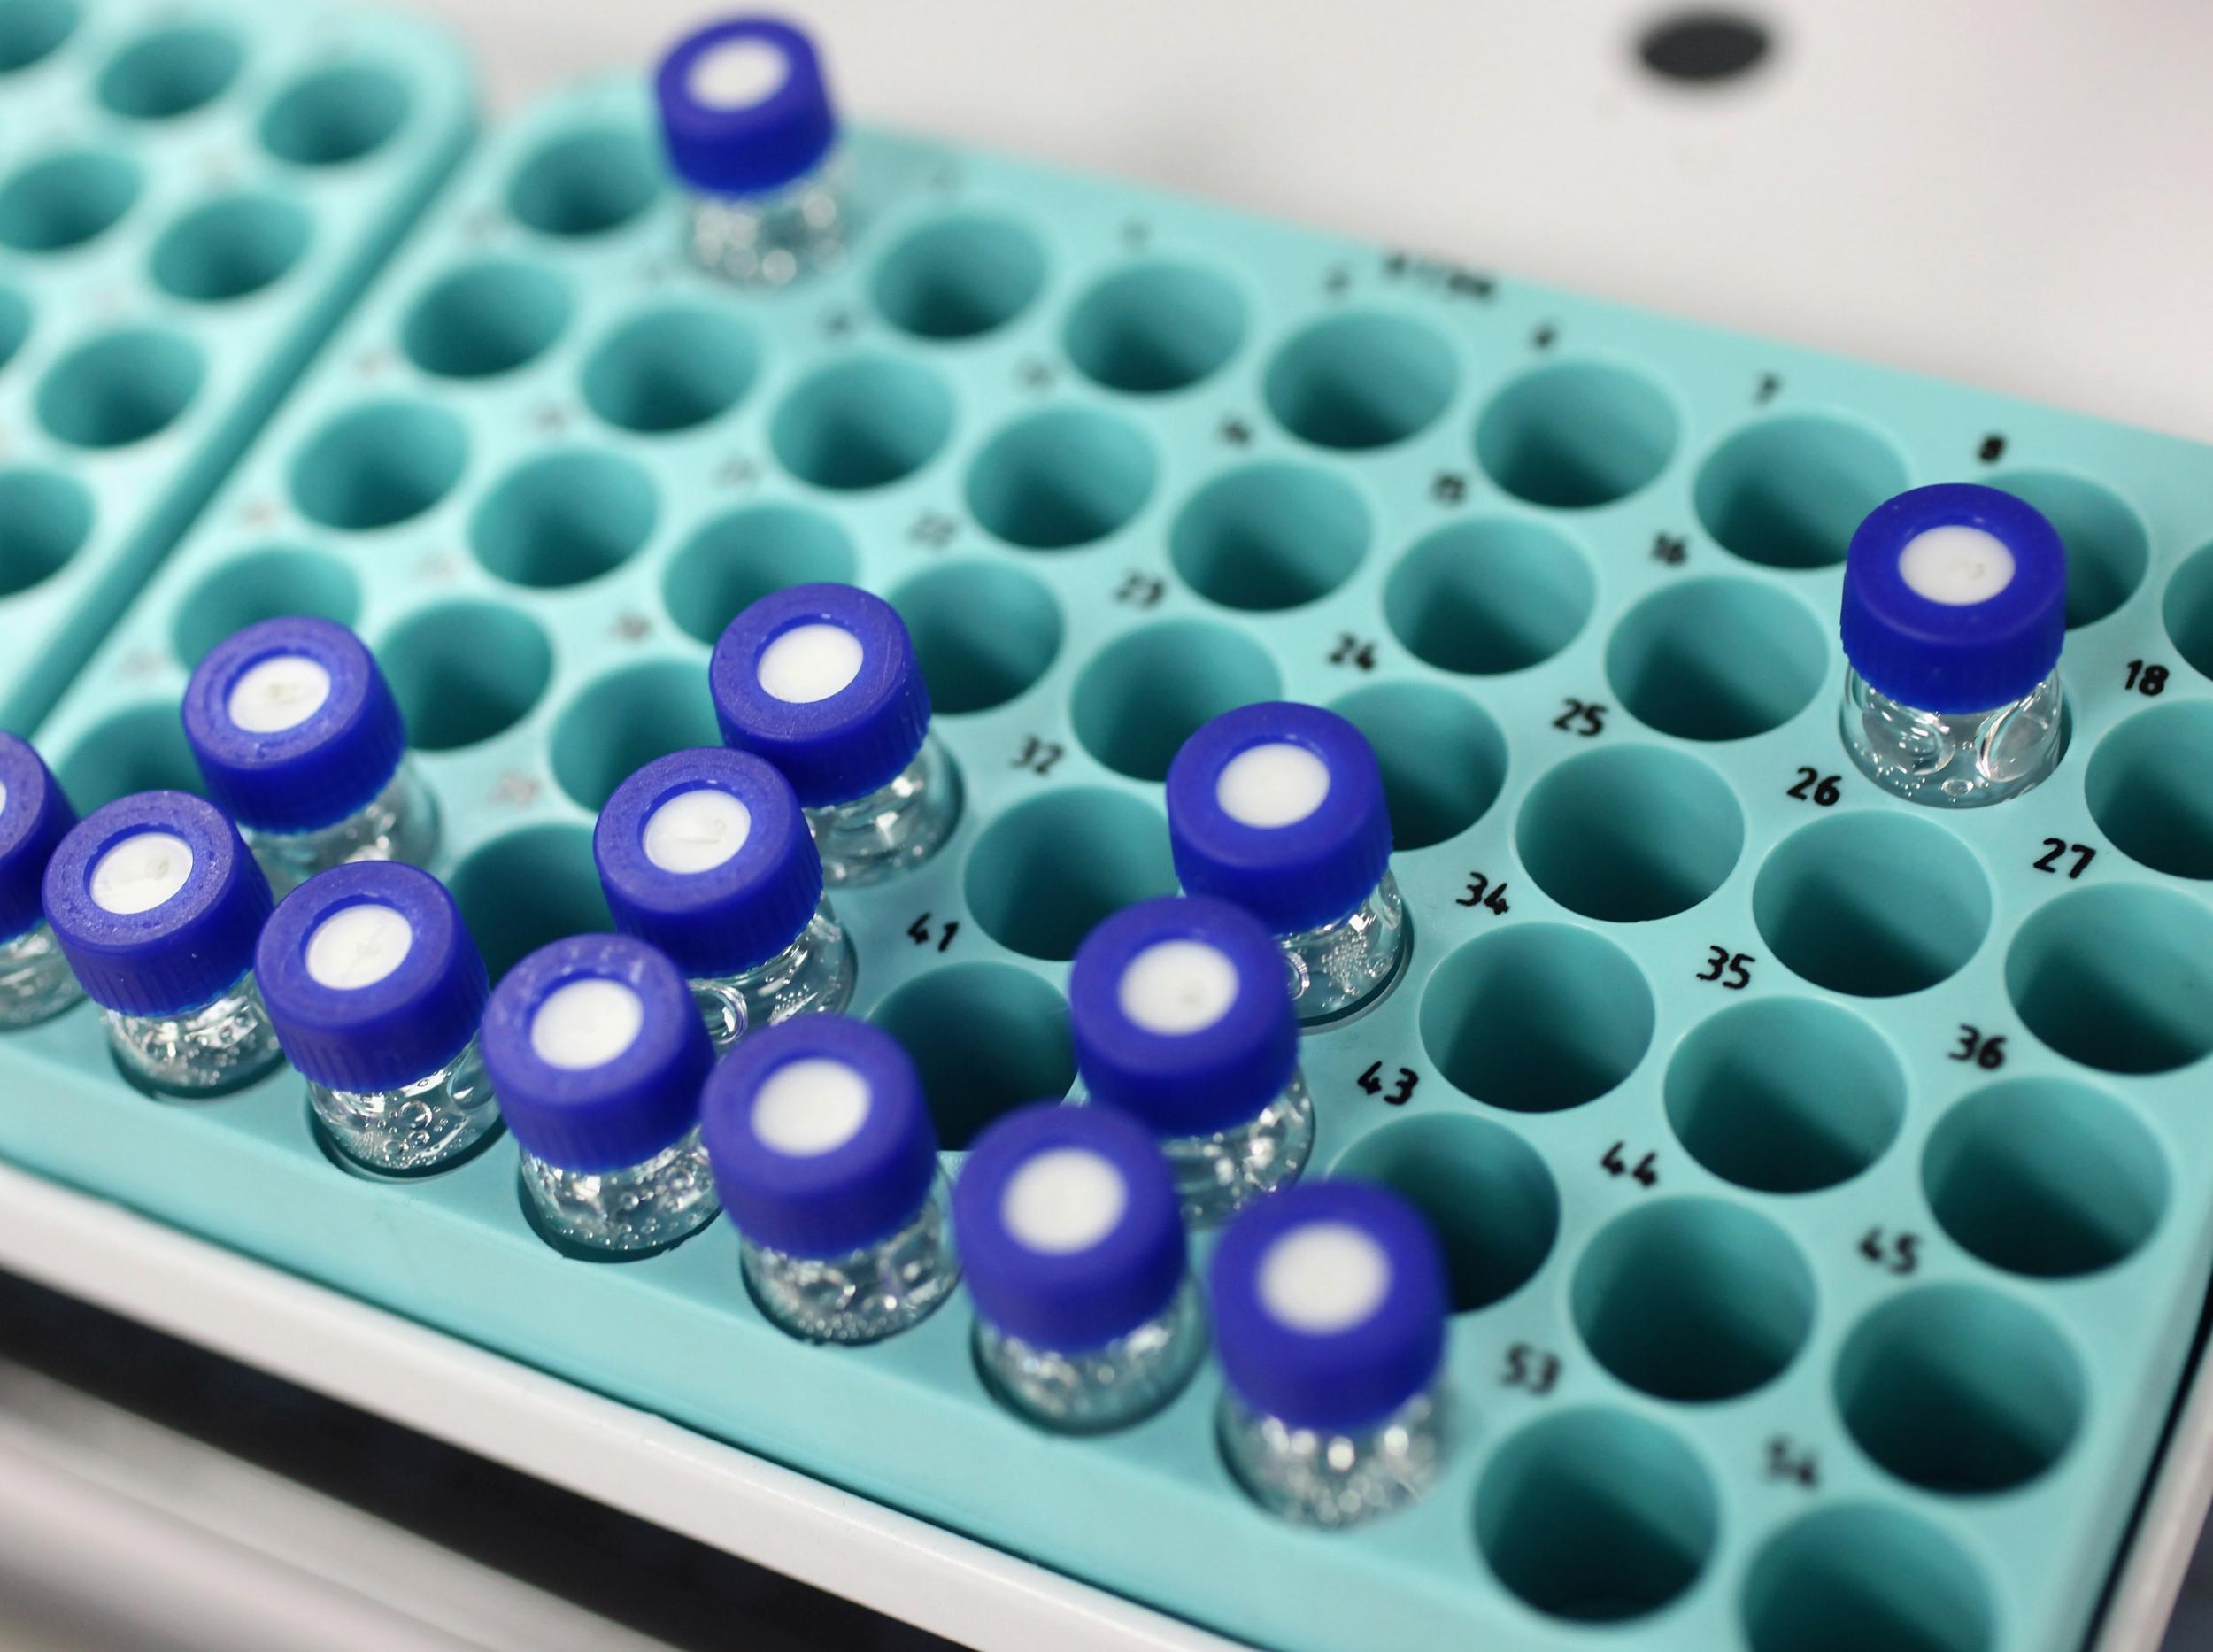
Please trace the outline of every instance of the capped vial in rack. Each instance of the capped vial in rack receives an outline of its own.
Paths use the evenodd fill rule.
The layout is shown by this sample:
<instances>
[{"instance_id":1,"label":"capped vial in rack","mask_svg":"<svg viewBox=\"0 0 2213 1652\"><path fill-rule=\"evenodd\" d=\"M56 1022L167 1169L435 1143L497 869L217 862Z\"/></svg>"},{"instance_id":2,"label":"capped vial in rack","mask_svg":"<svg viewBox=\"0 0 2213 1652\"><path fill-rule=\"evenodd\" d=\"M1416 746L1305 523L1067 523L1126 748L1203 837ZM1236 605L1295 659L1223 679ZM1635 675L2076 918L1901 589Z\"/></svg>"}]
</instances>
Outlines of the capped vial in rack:
<instances>
[{"instance_id":1,"label":"capped vial in rack","mask_svg":"<svg viewBox=\"0 0 2213 1652\"><path fill-rule=\"evenodd\" d=\"M1407 929L1402 898L1389 868L1391 828L1378 763L1364 736L1345 718L1318 707L1285 701L1249 705L1216 717L1190 737L1171 762L1167 779L1167 804L1174 862L1183 887L1191 894L1218 897L1253 913L1276 937L1290 968L1292 996L1302 1024L1344 1015L1369 1004L1389 986L1405 953Z\"/></svg>"},{"instance_id":2,"label":"capped vial in rack","mask_svg":"<svg viewBox=\"0 0 2213 1652\"><path fill-rule=\"evenodd\" d=\"M1226 1382L1217 1425L1223 1455L1237 1479L1261 1507L1294 1522L1326 1526L1350 1526L1411 1502L1433 1485L1443 1471L1451 1439L1443 1376L1446 1307L1444 1269L1433 1234L1415 1209L1384 1188L1351 1182L1304 1185L1245 1212L1230 1227L1215 1254L1210 1277L1219 1351Z\"/></svg>"},{"instance_id":3,"label":"capped vial in rack","mask_svg":"<svg viewBox=\"0 0 2213 1652\"><path fill-rule=\"evenodd\" d=\"M252 974L256 942L273 907L268 883L230 821L206 800L178 791L150 791L123 798L96 811L67 832L47 866L42 892L46 918L86 994L97 1003L118 1064L130 1080L153 1092L202 1097L233 1091L268 1073L283 1058Z\"/></svg>"},{"instance_id":4,"label":"capped vial in rack","mask_svg":"<svg viewBox=\"0 0 2213 1652\"><path fill-rule=\"evenodd\" d=\"M1297 1022L1278 946L1258 920L1237 906L1205 896L1148 899L1113 915L1096 927L1078 947L1069 982L1070 1023L1077 1064L1088 1101L1132 1114L1152 1131L1167 1158L1184 1216L1195 1226L1207 1225L1298 1177L1310 1155L1315 1134L1314 1104L1299 1070Z\"/></svg>"},{"instance_id":5,"label":"capped vial in rack","mask_svg":"<svg viewBox=\"0 0 2213 1652\"><path fill-rule=\"evenodd\" d=\"M726 19L688 35L666 55L655 78L662 134L669 163L687 197L686 236L690 258L703 269L744 285L775 288L838 259L845 237L842 167L837 145L837 125L816 50L805 34L780 20L753 17Z\"/></svg>"},{"instance_id":6,"label":"capped vial in rack","mask_svg":"<svg viewBox=\"0 0 2213 1652\"><path fill-rule=\"evenodd\" d=\"M48 861L77 818L62 789L34 749L19 737L0 730L0 1031L23 1028L48 1019L77 1003L84 995L42 909L42 886Z\"/></svg>"},{"instance_id":7,"label":"capped vial in rack","mask_svg":"<svg viewBox=\"0 0 2213 1652\"><path fill-rule=\"evenodd\" d=\"M1143 1124L1114 1109L1040 1103L1003 1116L977 1138L953 1188L954 1222L975 1308L975 1357L986 1383L1007 1406L1048 1429L1071 1432L1101 1432L1134 1423L1168 1404L1188 1382L1207 1349L1205 1318L1167 1165Z\"/></svg>"},{"instance_id":8,"label":"capped vial in rack","mask_svg":"<svg viewBox=\"0 0 2213 1652\"><path fill-rule=\"evenodd\" d=\"M1998 488L1952 482L1913 490L1888 499L1862 520L1848 547L1839 629L1849 668L1840 720L1841 737L1858 768L1878 784L1909 800L1938 807L1974 807L2002 801L2036 786L2057 767L2065 745L2064 700L2057 668L2065 636L2066 565L2064 545L2047 519L2024 501Z\"/></svg>"},{"instance_id":9,"label":"capped vial in rack","mask_svg":"<svg viewBox=\"0 0 2213 1652\"><path fill-rule=\"evenodd\" d=\"M541 947L511 969L491 993L482 1031L484 1062L503 1114L519 1146L522 1183L540 1230L557 1242L592 1252L636 1255L668 1248L709 1222L720 1209L698 1128L699 1092L714 1057L688 984L675 965L656 949L631 937L574 936Z\"/></svg>"},{"instance_id":10,"label":"capped vial in rack","mask_svg":"<svg viewBox=\"0 0 2213 1652\"><path fill-rule=\"evenodd\" d=\"M740 1044L708 1080L702 1106L705 1136L723 1201L739 1231L742 1273L758 1307L779 1328L803 1339L849 1345L877 1341L920 1322L952 1295L960 1277L934 1130L913 1062L888 1032L844 1016L808 1015L772 1027Z\"/></svg>"},{"instance_id":11,"label":"capped vial in rack","mask_svg":"<svg viewBox=\"0 0 2213 1652\"><path fill-rule=\"evenodd\" d=\"M930 704L909 634L896 611L879 597L848 584L818 583L790 587L759 599L734 619L716 644L710 664L710 685L726 745L762 757L788 778L806 812L818 846L826 881L833 886L873 884L921 863L945 842L959 818L962 784L951 758L929 729Z\"/></svg>"},{"instance_id":12,"label":"capped vial in rack","mask_svg":"<svg viewBox=\"0 0 2213 1652\"><path fill-rule=\"evenodd\" d=\"M362 862L320 873L284 899L263 930L256 953L256 977L283 1052L307 1081L312 1109L333 1146L346 1157L375 1171L405 1175L435 1169L465 1154L499 1123L477 1038L489 992L485 964L450 892L426 871L393 862Z\"/></svg>"},{"instance_id":13,"label":"capped vial in rack","mask_svg":"<svg viewBox=\"0 0 2213 1652\"><path fill-rule=\"evenodd\" d=\"M718 1054L727 1051L743 1031L806 1013L842 1011L852 992L854 953L826 897L819 853L791 786L760 758L723 747L682 750L656 760L628 777L602 807L593 834L594 856L615 927L659 947L686 975Z\"/></svg>"},{"instance_id":14,"label":"capped vial in rack","mask_svg":"<svg viewBox=\"0 0 2213 1652\"><path fill-rule=\"evenodd\" d=\"M183 730L212 798L237 822L278 895L329 867L352 861L390 860L424 865L436 851L439 826L435 798L406 758L405 728L390 689L366 645L346 627L318 617L274 618L243 628L217 645L197 667L184 693Z\"/></svg>"}]
</instances>

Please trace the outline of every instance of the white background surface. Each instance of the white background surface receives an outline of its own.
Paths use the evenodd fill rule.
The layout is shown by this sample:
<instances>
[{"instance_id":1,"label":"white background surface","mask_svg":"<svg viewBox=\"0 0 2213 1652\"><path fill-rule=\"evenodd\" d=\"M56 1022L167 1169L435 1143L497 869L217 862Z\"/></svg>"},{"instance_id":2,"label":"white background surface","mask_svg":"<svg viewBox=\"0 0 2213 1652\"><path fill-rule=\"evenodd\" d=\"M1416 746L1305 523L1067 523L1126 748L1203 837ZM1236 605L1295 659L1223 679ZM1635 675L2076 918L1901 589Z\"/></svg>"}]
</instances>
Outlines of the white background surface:
<instances>
[{"instance_id":1,"label":"white background surface","mask_svg":"<svg viewBox=\"0 0 2213 1652\"><path fill-rule=\"evenodd\" d=\"M2200 0L1783 0L1744 7L1770 23L1777 50L1743 80L1702 89L1658 81L1637 61L1633 42L1652 19L1687 8L1640 0L790 0L779 7L824 42L837 96L853 117L1072 164L1642 304L2213 441L2213 7ZM418 0L466 34L503 107L560 78L639 63L712 11L697 0Z\"/></svg>"}]
</instances>

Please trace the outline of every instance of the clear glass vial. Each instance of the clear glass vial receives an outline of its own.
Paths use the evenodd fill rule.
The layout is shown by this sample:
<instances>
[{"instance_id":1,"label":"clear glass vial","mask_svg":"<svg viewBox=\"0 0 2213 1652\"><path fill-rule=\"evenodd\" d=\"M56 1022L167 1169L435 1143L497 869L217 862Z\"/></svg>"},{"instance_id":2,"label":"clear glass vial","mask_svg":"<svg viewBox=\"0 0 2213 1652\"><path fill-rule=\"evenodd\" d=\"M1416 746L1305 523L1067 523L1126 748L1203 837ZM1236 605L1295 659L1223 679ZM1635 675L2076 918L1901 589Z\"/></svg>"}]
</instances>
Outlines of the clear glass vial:
<instances>
[{"instance_id":1,"label":"clear glass vial","mask_svg":"<svg viewBox=\"0 0 2213 1652\"><path fill-rule=\"evenodd\" d=\"M684 196L686 251L696 266L743 286L775 289L839 261L847 235L844 166L837 146L837 125L816 51L807 37L784 22L763 18L738 18L713 24L681 41L664 58L655 79L665 148Z\"/></svg>"},{"instance_id":2,"label":"clear glass vial","mask_svg":"<svg viewBox=\"0 0 2213 1652\"><path fill-rule=\"evenodd\" d=\"M635 937L574 936L543 947L515 966L493 990L481 1031L484 1061L505 1120L520 1147L521 1186L541 1231L555 1243L607 1256L636 1256L666 1249L704 1226L721 1209L698 1128L700 1091L714 1057L688 984L667 956Z\"/></svg>"},{"instance_id":3,"label":"clear glass vial","mask_svg":"<svg viewBox=\"0 0 2213 1652\"><path fill-rule=\"evenodd\" d=\"M153 1092L187 1096L221 1095L259 1078L279 1064L282 1054L251 973L257 938L273 907L268 884L230 821L204 799L173 791L128 796L98 810L68 831L47 867L42 897L48 921L80 984L99 1007L118 1065L133 1082Z\"/></svg>"},{"instance_id":4,"label":"clear glass vial","mask_svg":"<svg viewBox=\"0 0 2213 1652\"><path fill-rule=\"evenodd\" d=\"M852 996L855 976L854 951L824 894L821 860L795 794L779 773L760 758L721 747L679 751L649 763L624 781L600 811L593 838L595 862L617 929L656 945L686 974L718 1053L724 1054L745 1031L806 1014L841 1012Z\"/></svg>"},{"instance_id":5,"label":"clear glass vial","mask_svg":"<svg viewBox=\"0 0 2213 1652\"><path fill-rule=\"evenodd\" d=\"M773 1026L742 1044L710 1078L702 1106L704 1133L721 1193L740 1233L740 1270L757 1306L781 1330L806 1340L851 1345L877 1341L921 1322L952 1295L960 1278L945 1182L937 1166L937 1139L914 1065L887 1032L844 1016L809 1015Z\"/></svg>"},{"instance_id":6,"label":"clear glass vial","mask_svg":"<svg viewBox=\"0 0 2213 1652\"><path fill-rule=\"evenodd\" d=\"M487 969L451 893L429 874L396 862L366 862L334 868L309 880L281 902L259 937L255 974L278 1037L293 1066L305 1077L312 1108L328 1141L346 1158L376 1172L409 1175L434 1170L467 1154L500 1122L476 1036L488 998Z\"/></svg>"},{"instance_id":7,"label":"clear glass vial","mask_svg":"<svg viewBox=\"0 0 2213 1652\"><path fill-rule=\"evenodd\" d=\"M1345 718L1312 706L1274 701L1241 707L1210 721L1187 740L1170 765L1166 789L1171 844L1179 879L1187 892L1225 899L1255 915L1277 939L1299 1023L1307 1025L1346 1018L1381 1000L1407 955L1409 929L1401 896L1389 868L1391 827L1378 763L1365 737Z\"/></svg>"},{"instance_id":8,"label":"clear glass vial","mask_svg":"<svg viewBox=\"0 0 2213 1652\"><path fill-rule=\"evenodd\" d=\"M984 1383L1005 1405L1045 1428L1067 1432L1100 1432L1131 1424L1165 1407L1188 1384L1207 1346L1202 1303L1188 1269L1186 1242L1167 1163L1142 1123L1114 1109L1041 1104L1005 1115L977 1138L954 1188L954 1217L976 1314L973 1352Z\"/></svg>"},{"instance_id":9,"label":"clear glass vial","mask_svg":"<svg viewBox=\"0 0 2213 1652\"><path fill-rule=\"evenodd\" d=\"M1840 629L1849 666L1839 722L1842 741L1861 772L1886 790L1919 804L1955 808L1985 807L2016 797L2046 779L2060 763L2067 739L2064 699L2057 668L2065 634L2066 560L2063 544L2049 522L2029 504L2001 490L1973 484L1939 484L1901 493L1875 508L1856 529L1847 556Z\"/></svg>"},{"instance_id":10,"label":"clear glass vial","mask_svg":"<svg viewBox=\"0 0 2213 1652\"><path fill-rule=\"evenodd\" d=\"M50 1018L77 1003L84 995L42 910L42 888L47 862L78 819L62 790L35 750L19 737L0 731L0 1031L28 1026Z\"/></svg>"},{"instance_id":11,"label":"clear glass vial","mask_svg":"<svg viewBox=\"0 0 2213 1652\"><path fill-rule=\"evenodd\" d=\"M391 860L420 865L436 853L440 827L434 794L406 760L405 730L397 702L367 647L346 627L314 617L289 616L248 625L217 645L195 669L182 701L184 732L212 798L236 821L279 896L320 871L348 861Z\"/></svg>"},{"instance_id":12,"label":"clear glass vial","mask_svg":"<svg viewBox=\"0 0 2213 1652\"><path fill-rule=\"evenodd\" d=\"M1226 1232L1214 1259L1211 1281L1225 1386L1216 1425L1221 1448L1236 1479L1261 1507L1292 1522L1329 1527L1356 1525L1414 1501L1437 1483L1451 1448L1450 1409L1443 1381L1446 1304L1444 1268L1433 1234L1413 1208L1380 1186L1348 1182L1304 1185L1242 1215Z\"/></svg>"},{"instance_id":13,"label":"clear glass vial","mask_svg":"<svg viewBox=\"0 0 2213 1652\"><path fill-rule=\"evenodd\" d=\"M1070 1027L1086 1100L1131 1114L1150 1128L1170 1169L1184 1218L1196 1227L1209 1225L1298 1178L1311 1154L1315 1131L1314 1105L1298 1069L1298 1024L1276 943L1257 918L1226 901L1195 896L1145 901L1108 917L1079 946L1069 983Z\"/></svg>"},{"instance_id":14,"label":"clear glass vial","mask_svg":"<svg viewBox=\"0 0 2213 1652\"><path fill-rule=\"evenodd\" d=\"M792 587L760 599L735 618L716 644L710 667L711 684L725 744L767 760L789 780L813 830L827 884L852 887L880 882L922 863L947 840L960 816L962 784L952 758L929 732L930 704L908 631L889 603L854 586L822 583Z\"/></svg>"}]
</instances>

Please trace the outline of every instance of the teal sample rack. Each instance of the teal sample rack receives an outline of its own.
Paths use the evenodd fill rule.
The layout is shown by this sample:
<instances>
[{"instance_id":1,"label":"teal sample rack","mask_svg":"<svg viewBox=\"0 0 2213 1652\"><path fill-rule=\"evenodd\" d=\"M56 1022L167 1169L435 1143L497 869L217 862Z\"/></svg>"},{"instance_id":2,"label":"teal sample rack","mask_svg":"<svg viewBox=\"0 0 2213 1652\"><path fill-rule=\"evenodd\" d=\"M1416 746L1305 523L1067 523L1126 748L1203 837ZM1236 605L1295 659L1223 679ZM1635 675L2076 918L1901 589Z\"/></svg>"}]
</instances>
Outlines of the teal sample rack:
<instances>
[{"instance_id":1,"label":"teal sample rack","mask_svg":"<svg viewBox=\"0 0 2213 1652\"><path fill-rule=\"evenodd\" d=\"M605 924L588 850L592 812L638 763L715 735L704 683L708 640L752 597L799 579L852 579L891 596L911 625L969 802L948 850L909 880L837 898L860 948L858 1006L907 1043L952 1153L1000 1109L1070 1086L1064 961L1099 917L1172 886L1159 782L1180 737L1219 710L1274 695L1335 705L1367 730L1383 761L1415 932L1411 962L1379 1008L1303 1043L1320 1118L1314 1174L1381 1177L1429 1213L1452 1260L1454 1463L1424 1503L1348 1534L1291 1529L1245 1502L1213 1447L1214 1371L1155 1419L1105 1439L1050 1438L997 1409L970 1366L965 1301L877 1347L833 1352L786 1340L749 1303L726 1222L650 1261L600 1266L557 1255L525 1224L507 1142L446 1174L401 1185L346 1173L318 1150L295 1074L215 1103L155 1103L118 1080L88 1010L0 1043L0 1152L37 1170L1080 1579L1268 1646L2055 1652L2083 1642L2178 1394L2213 1257L2213 1142L2200 1126L2213 988L2213 452L2190 444L1016 162L872 134L852 143L859 238L843 271L772 297L738 296L688 270L637 86L563 93L491 141L278 415L41 733L77 805L195 777L174 716L185 671L216 636L270 612L312 610L357 624L384 660L448 817L447 875L497 971L548 938ZM1892 800L1854 773L1837 737L1839 560L1858 515L1905 485L1963 477L2013 487L2051 514L2070 545L2070 750L2057 776L2017 803L1954 816Z\"/></svg>"},{"instance_id":2,"label":"teal sample rack","mask_svg":"<svg viewBox=\"0 0 2213 1652\"><path fill-rule=\"evenodd\" d=\"M473 75L445 36L416 20L326 5L251 0L11 0L0 8L0 727L26 733L35 727L465 151L474 129Z\"/></svg>"}]
</instances>

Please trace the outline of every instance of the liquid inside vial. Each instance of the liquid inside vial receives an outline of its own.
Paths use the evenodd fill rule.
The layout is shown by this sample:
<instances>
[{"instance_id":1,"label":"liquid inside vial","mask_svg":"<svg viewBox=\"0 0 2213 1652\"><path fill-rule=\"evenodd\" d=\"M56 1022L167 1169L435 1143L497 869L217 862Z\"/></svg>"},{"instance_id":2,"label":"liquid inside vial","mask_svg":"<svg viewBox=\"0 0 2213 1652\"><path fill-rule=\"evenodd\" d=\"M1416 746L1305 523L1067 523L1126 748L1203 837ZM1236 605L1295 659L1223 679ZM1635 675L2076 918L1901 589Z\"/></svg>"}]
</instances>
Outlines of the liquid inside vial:
<instances>
[{"instance_id":1,"label":"liquid inside vial","mask_svg":"<svg viewBox=\"0 0 2213 1652\"><path fill-rule=\"evenodd\" d=\"M958 822L963 789L957 767L934 733L928 736L915 759L894 780L858 799L806 811L821 857L826 884L852 887L875 884L921 864L941 846Z\"/></svg>"},{"instance_id":2,"label":"liquid inside vial","mask_svg":"<svg viewBox=\"0 0 2213 1652\"><path fill-rule=\"evenodd\" d=\"M783 1330L801 1339L851 1345L878 1341L919 1322L942 1304L957 1287L960 1277L948 1208L948 1186L941 1170L921 1208L906 1224L881 1241L836 1257L801 1257L746 1242L740 1247L744 1278L762 1313Z\"/></svg>"},{"instance_id":3,"label":"liquid inside vial","mask_svg":"<svg viewBox=\"0 0 2213 1652\"><path fill-rule=\"evenodd\" d=\"M825 899L819 907L805 930L786 951L752 969L730 976L699 979L691 984L719 1057L748 1028L775 1024L801 1014L842 1012L852 996L857 969L852 944Z\"/></svg>"},{"instance_id":4,"label":"liquid inside vial","mask_svg":"<svg viewBox=\"0 0 2213 1652\"><path fill-rule=\"evenodd\" d=\"M1347 1015L1376 1000L1389 985L1405 956L1408 927L1402 897L1392 874L1387 869L1373 892L1359 908L1332 923L1278 938L1290 973L1292 994L1302 1024Z\"/></svg>"},{"instance_id":5,"label":"liquid inside vial","mask_svg":"<svg viewBox=\"0 0 2213 1652\"><path fill-rule=\"evenodd\" d=\"M1914 801L1939 807L1976 808L2021 795L2047 778L2057 766L2067 743L2064 698L2057 671L2023 699L1982 712L1941 713L1915 709L1876 690L1854 670L1848 673L1839 733L1860 771L1885 789Z\"/></svg>"},{"instance_id":6,"label":"liquid inside vial","mask_svg":"<svg viewBox=\"0 0 2213 1652\"><path fill-rule=\"evenodd\" d=\"M443 1069L400 1088L379 1092L349 1092L310 1082L309 1095L315 1115L340 1152L369 1169L390 1174L408 1174L435 1168L465 1153L497 1126L500 1118L474 1038Z\"/></svg>"},{"instance_id":7,"label":"liquid inside vial","mask_svg":"<svg viewBox=\"0 0 2213 1652\"><path fill-rule=\"evenodd\" d=\"M396 861L426 866L436 851L440 820L435 795L409 761L404 760L378 798L351 816L326 827L293 834L244 830L243 835L278 899L320 871L357 861Z\"/></svg>"},{"instance_id":8,"label":"liquid inside vial","mask_svg":"<svg viewBox=\"0 0 2213 1652\"><path fill-rule=\"evenodd\" d=\"M1329 1528L1355 1525L1413 1502L1430 1488L1442 1473L1449 1446L1447 1408L1442 1388L1433 1386L1417 1394L1374 1425L1343 1434L1297 1427L1251 1409L1232 1392L1225 1392L1217 1429L1225 1461L1246 1492L1262 1507L1287 1520Z\"/></svg>"},{"instance_id":9,"label":"liquid inside vial","mask_svg":"<svg viewBox=\"0 0 2213 1652\"><path fill-rule=\"evenodd\" d=\"M1193 1229L1214 1225L1249 1202L1294 1181L1303 1170L1314 1147L1315 1105L1301 1076L1295 1075L1284 1092L1247 1123L1215 1133L1162 1139L1159 1144L1173 1174L1183 1217Z\"/></svg>"},{"instance_id":10,"label":"liquid inside vial","mask_svg":"<svg viewBox=\"0 0 2213 1652\"><path fill-rule=\"evenodd\" d=\"M975 1332L975 1358L986 1384L1002 1401L1045 1426L1068 1433L1106 1431L1136 1422L1164 1407L1183 1391L1208 1347L1204 1308L1196 1281L1187 1277L1168 1308L1151 1320L1095 1348L1069 1352L1040 1348L979 1318Z\"/></svg>"},{"instance_id":11,"label":"liquid inside vial","mask_svg":"<svg viewBox=\"0 0 2213 1652\"><path fill-rule=\"evenodd\" d=\"M119 1066L133 1083L153 1092L185 1096L215 1096L241 1088L272 1071L282 1061L282 1053L250 970L229 991L204 1005L173 1015L143 1017L103 1008L102 1016Z\"/></svg>"},{"instance_id":12,"label":"liquid inside vial","mask_svg":"<svg viewBox=\"0 0 2213 1652\"><path fill-rule=\"evenodd\" d=\"M628 1254L651 1253L675 1244L712 1220L721 1208L698 1130L695 1128L678 1141L639 1164L606 1171L582 1172L555 1166L522 1149L520 1154L521 1179L541 1225L556 1238L586 1249Z\"/></svg>"},{"instance_id":13,"label":"liquid inside vial","mask_svg":"<svg viewBox=\"0 0 2213 1652\"><path fill-rule=\"evenodd\" d=\"M84 995L50 926L42 922L0 944L0 1030L19 1029L41 1023L75 1005Z\"/></svg>"}]
</instances>

